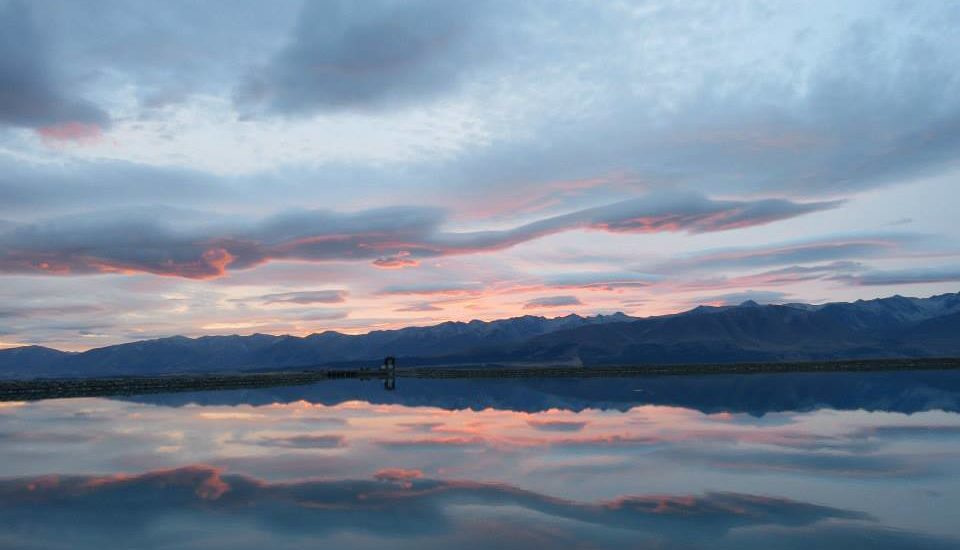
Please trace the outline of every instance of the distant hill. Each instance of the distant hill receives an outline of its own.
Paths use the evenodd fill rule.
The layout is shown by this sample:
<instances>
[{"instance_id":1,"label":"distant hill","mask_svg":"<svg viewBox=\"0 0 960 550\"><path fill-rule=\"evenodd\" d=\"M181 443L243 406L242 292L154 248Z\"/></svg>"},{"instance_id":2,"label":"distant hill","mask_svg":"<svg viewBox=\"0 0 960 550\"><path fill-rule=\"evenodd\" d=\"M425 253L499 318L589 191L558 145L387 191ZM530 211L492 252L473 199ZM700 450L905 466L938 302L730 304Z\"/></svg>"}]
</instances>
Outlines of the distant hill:
<instances>
[{"instance_id":1,"label":"distant hill","mask_svg":"<svg viewBox=\"0 0 960 550\"><path fill-rule=\"evenodd\" d=\"M588 317L572 315L551 319L529 316L493 321L449 322L427 327L415 327L357 335L328 332L302 337L256 334L248 336L174 337L112 346L72 354L35 346L0 350L0 376L11 378L54 376L101 376L249 370L359 363L374 366L386 355L397 355L400 364L561 363L582 365L700 363L914 357L960 356L960 293L923 298L894 297L848 303L761 305L751 302L725 307L702 306L677 314L636 319L622 314Z\"/></svg>"}]
</instances>

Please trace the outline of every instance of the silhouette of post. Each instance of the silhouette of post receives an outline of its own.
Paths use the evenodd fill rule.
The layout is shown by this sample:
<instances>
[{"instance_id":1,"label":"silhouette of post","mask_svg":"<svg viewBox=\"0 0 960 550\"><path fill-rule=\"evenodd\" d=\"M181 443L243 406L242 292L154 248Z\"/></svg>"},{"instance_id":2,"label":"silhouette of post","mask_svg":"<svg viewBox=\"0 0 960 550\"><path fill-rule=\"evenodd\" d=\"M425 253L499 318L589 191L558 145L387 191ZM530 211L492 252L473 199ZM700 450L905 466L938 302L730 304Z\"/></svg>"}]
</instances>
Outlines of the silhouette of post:
<instances>
[{"instance_id":1,"label":"silhouette of post","mask_svg":"<svg viewBox=\"0 0 960 550\"><path fill-rule=\"evenodd\" d=\"M394 390L396 385L396 361L394 356L386 356L380 370L385 374L384 383L384 388L387 390Z\"/></svg>"}]
</instances>

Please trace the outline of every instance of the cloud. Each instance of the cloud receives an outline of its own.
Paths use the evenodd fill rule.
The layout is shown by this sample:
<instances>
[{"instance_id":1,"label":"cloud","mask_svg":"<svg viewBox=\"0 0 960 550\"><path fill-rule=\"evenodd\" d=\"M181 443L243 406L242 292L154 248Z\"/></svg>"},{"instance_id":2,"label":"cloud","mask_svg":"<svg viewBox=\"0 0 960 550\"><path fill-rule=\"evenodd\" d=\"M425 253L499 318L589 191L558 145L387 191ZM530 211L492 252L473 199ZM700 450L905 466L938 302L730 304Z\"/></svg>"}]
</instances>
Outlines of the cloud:
<instances>
[{"instance_id":1,"label":"cloud","mask_svg":"<svg viewBox=\"0 0 960 550\"><path fill-rule=\"evenodd\" d=\"M423 477L423 472L419 470L415 469L388 468L379 470L374 475L374 479L381 481L396 483L408 488L412 487L412 480L418 479Z\"/></svg>"},{"instance_id":2,"label":"cloud","mask_svg":"<svg viewBox=\"0 0 960 550\"><path fill-rule=\"evenodd\" d=\"M445 425L443 422L398 422L396 426L415 432L430 432Z\"/></svg>"},{"instance_id":3,"label":"cloud","mask_svg":"<svg viewBox=\"0 0 960 550\"><path fill-rule=\"evenodd\" d=\"M960 103L955 95L960 79L952 68L959 61L957 39L941 30L942 21L959 21L954 7L921 5L906 8L894 2L877 2L836 11L821 3L795 6L748 3L743 10L707 9L700 5L674 6L640 14L633 10L555 10L554 21L579 48L556 48L556 40L545 45L540 60L549 69L565 68L581 79L557 82L556 102L524 120L525 130L518 139L508 136L472 153L454 170L470 175L474 189L517 186L517 182L536 184L567 179L595 178L611 173L627 173L637 185L681 185L714 192L767 193L774 189L804 196L821 196L891 184L955 168L960 138ZM569 105L580 100L591 108L570 110ZM552 73L531 68L530 73L544 79ZM543 84L527 84L539 91Z\"/></svg>"},{"instance_id":4,"label":"cloud","mask_svg":"<svg viewBox=\"0 0 960 550\"><path fill-rule=\"evenodd\" d=\"M75 121L71 121L62 124L42 127L37 130L37 132L43 140L49 144L54 144L58 142L73 142L79 144L97 142L102 136L102 130L99 125L92 123L84 123Z\"/></svg>"},{"instance_id":5,"label":"cloud","mask_svg":"<svg viewBox=\"0 0 960 550\"><path fill-rule=\"evenodd\" d=\"M696 253L662 264L655 269L659 272L673 272L680 269L708 271L727 268L738 268L761 267L836 260L840 262L853 258L879 257L892 255L901 251L906 243L917 239L909 235L879 235L860 237L831 237L810 241L724 249ZM791 275L817 273L802 267L794 266L783 272L768 272L769 275ZM839 268L850 268L853 264L833 262L833 266Z\"/></svg>"},{"instance_id":6,"label":"cloud","mask_svg":"<svg viewBox=\"0 0 960 550\"><path fill-rule=\"evenodd\" d=\"M4 308L0 309L0 318L23 318L46 317L52 317L60 319L64 317L79 314L103 314L107 309L102 306L87 304L66 304L58 306L27 306L12 308Z\"/></svg>"},{"instance_id":7,"label":"cloud","mask_svg":"<svg viewBox=\"0 0 960 550\"><path fill-rule=\"evenodd\" d=\"M587 227L621 233L651 233L669 231L685 231L691 233L713 232L761 225L814 212L835 208L841 205L842 201L799 203L781 199L769 199L749 201L720 201L689 193L658 193L644 198L629 200L607 206L584 210L570 216L584 221Z\"/></svg>"},{"instance_id":8,"label":"cloud","mask_svg":"<svg viewBox=\"0 0 960 550\"><path fill-rule=\"evenodd\" d=\"M960 425L940 424L923 424L921 425L877 425L863 428L853 435L860 437L865 437L870 438L874 437L891 438L943 438L960 436Z\"/></svg>"},{"instance_id":9,"label":"cloud","mask_svg":"<svg viewBox=\"0 0 960 550\"><path fill-rule=\"evenodd\" d=\"M398 308L393 311L402 312L428 312L441 311L444 309L429 303L417 303Z\"/></svg>"},{"instance_id":10,"label":"cloud","mask_svg":"<svg viewBox=\"0 0 960 550\"><path fill-rule=\"evenodd\" d=\"M42 32L40 18L33 13L31 3L18 1L0 2L0 75L0 124L37 128L45 139L71 139L97 132L110 123L107 114L92 103L65 93L70 91L73 86L63 78L54 62L54 55L50 41Z\"/></svg>"},{"instance_id":11,"label":"cloud","mask_svg":"<svg viewBox=\"0 0 960 550\"><path fill-rule=\"evenodd\" d=\"M174 224L149 209L68 217L27 224L0 225L0 273L88 274L93 273L148 273L197 279L220 277L230 269L245 269L275 260L322 261L373 260L387 256L422 258L495 251L563 231L586 228L616 232L644 233L685 231L697 233L760 225L836 206L836 202L798 203L784 200L722 201L688 194L661 194L547 218L510 229L454 233L443 230L444 214L438 209L419 207L393 207L346 213L318 210L301 210L282 213L244 225L231 220L204 223L195 216ZM168 213L183 217L182 212L162 211Z\"/></svg>"},{"instance_id":12,"label":"cloud","mask_svg":"<svg viewBox=\"0 0 960 550\"><path fill-rule=\"evenodd\" d=\"M565 273L546 276L543 281L544 287L560 289L567 288L579 288L611 290L618 288L645 287L662 280L663 276L634 273L624 273L604 271L601 272Z\"/></svg>"},{"instance_id":13,"label":"cloud","mask_svg":"<svg viewBox=\"0 0 960 550\"><path fill-rule=\"evenodd\" d=\"M419 265L419 261L409 258L410 254L408 251L401 251L393 256L378 258L371 263L376 267L384 269L401 269L409 267L415 267Z\"/></svg>"},{"instance_id":14,"label":"cloud","mask_svg":"<svg viewBox=\"0 0 960 550\"><path fill-rule=\"evenodd\" d=\"M837 261L829 263L804 266L796 265L755 273L732 276L721 276L702 278L697 278L681 281L672 281L666 278L663 283L666 287L684 290L709 290L771 286L779 287L806 281L831 280L867 269L866 265L853 261ZM701 297L690 301L711 301L714 297ZM696 273L701 272L694 263L689 269Z\"/></svg>"},{"instance_id":15,"label":"cloud","mask_svg":"<svg viewBox=\"0 0 960 550\"><path fill-rule=\"evenodd\" d=\"M584 304L576 296L568 295L563 296L553 296L537 298L526 303L523 307L523 309L537 309L551 307L574 306Z\"/></svg>"},{"instance_id":16,"label":"cloud","mask_svg":"<svg viewBox=\"0 0 960 550\"><path fill-rule=\"evenodd\" d=\"M443 296L474 295L479 294L484 288L482 284L470 282L465 282L461 283L454 283L432 284L433 283L402 285L394 285L388 286L377 292L381 295L389 295L432 296L436 295Z\"/></svg>"},{"instance_id":17,"label":"cloud","mask_svg":"<svg viewBox=\"0 0 960 550\"><path fill-rule=\"evenodd\" d=\"M502 54L499 46L509 32L511 18L506 14L509 3L485 2L456 5L440 0L415 0L404 2L373 0L359 4L343 0L305 3L290 42L265 66L251 73L236 91L235 102L241 110L288 114L359 108L381 107L423 102L456 88L465 75Z\"/></svg>"},{"instance_id":18,"label":"cloud","mask_svg":"<svg viewBox=\"0 0 960 550\"><path fill-rule=\"evenodd\" d=\"M284 436L265 436L255 441L255 444L266 447L275 447L299 449L323 449L338 448L346 446L346 438L341 435L324 435L302 434L304 435Z\"/></svg>"},{"instance_id":19,"label":"cloud","mask_svg":"<svg viewBox=\"0 0 960 550\"><path fill-rule=\"evenodd\" d=\"M738 286L748 286L752 284L780 285L804 281L821 279L839 273L848 273L866 269L863 264L851 261L836 261L831 263L808 266L800 266L796 265L764 272L727 279L727 284Z\"/></svg>"},{"instance_id":20,"label":"cloud","mask_svg":"<svg viewBox=\"0 0 960 550\"><path fill-rule=\"evenodd\" d=\"M689 461L715 469L739 471L815 474L819 476L830 476L867 479L889 479L893 477L903 478L928 476L933 471L925 466L916 466L896 455L877 455L853 453L823 453L805 452L724 450L692 448L659 451L665 461Z\"/></svg>"},{"instance_id":21,"label":"cloud","mask_svg":"<svg viewBox=\"0 0 960 550\"><path fill-rule=\"evenodd\" d=\"M54 164L24 162L0 155L0 216L22 216L27 212L32 213L28 219L35 220L51 213L84 211L92 208L139 207L145 204L156 205L186 203L192 208L199 204L222 204L245 185L235 181L229 182L198 171L171 167L156 167L128 162L110 160L88 161L72 160ZM252 194L253 190L247 189L244 194Z\"/></svg>"},{"instance_id":22,"label":"cloud","mask_svg":"<svg viewBox=\"0 0 960 550\"><path fill-rule=\"evenodd\" d=\"M343 303L349 293L345 290L321 290L319 291L304 291L283 293L269 294L260 296L259 300L266 304L296 304L303 305L321 303Z\"/></svg>"},{"instance_id":23,"label":"cloud","mask_svg":"<svg viewBox=\"0 0 960 550\"><path fill-rule=\"evenodd\" d=\"M537 430L552 432L574 432L581 431L588 423L584 421L545 420L533 419L527 422L528 425Z\"/></svg>"},{"instance_id":24,"label":"cloud","mask_svg":"<svg viewBox=\"0 0 960 550\"><path fill-rule=\"evenodd\" d=\"M52 432L41 432L31 431L29 432L0 432L0 446L8 443L18 445L39 444L68 444L91 443L103 437L99 434L64 433Z\"/></svg>"},{"instance_id":25,"label":"cloud","mask_svg":"<svg viewBox=\"0 0 960 550\"><path fill-rule=\"evenodd\" d=\"M876 270L857 274L837 275L832 279L856 286L876 286L920 284L950 282L960 282L960 267L950 266L927 268L911 268L896 270Z\"/></svg>"},{"instance_id":26,"label":"cloud","mask_svg":"<svg viewBox=\"0 0 960 550\"><path fill-rule=\"evenodd\" d=\"M481 447L487 444L486 440L481 437L441 437L427 437L399 440L394 439L390 440L382 440L377 443L385 447L396 449L425 450L434 450L450 448L451 449L456 449L472 447Z\"/></svg>"}]
</instances>

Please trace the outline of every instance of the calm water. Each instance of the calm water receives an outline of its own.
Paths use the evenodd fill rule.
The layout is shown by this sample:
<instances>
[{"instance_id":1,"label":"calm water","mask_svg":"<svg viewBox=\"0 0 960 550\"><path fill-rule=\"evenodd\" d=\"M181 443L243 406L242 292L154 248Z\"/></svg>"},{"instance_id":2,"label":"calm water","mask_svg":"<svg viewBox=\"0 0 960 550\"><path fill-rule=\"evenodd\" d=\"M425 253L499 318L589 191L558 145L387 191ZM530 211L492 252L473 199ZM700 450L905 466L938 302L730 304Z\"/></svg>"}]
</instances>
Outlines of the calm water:
<instances>
[{"instance_id":1,"label":"calm water","mask_svg":"<svg viewBox=\"0 0 960 550\"><path fill-rule=\"evenodd\" d=\"M489 548L960 548L960 372L821 374L640 378L593 380L400 381L391 393L374 381L331 382L296 388L144 396L125 399L74 399L0 405L0 548Z\"/></svg>"}]
</instances>

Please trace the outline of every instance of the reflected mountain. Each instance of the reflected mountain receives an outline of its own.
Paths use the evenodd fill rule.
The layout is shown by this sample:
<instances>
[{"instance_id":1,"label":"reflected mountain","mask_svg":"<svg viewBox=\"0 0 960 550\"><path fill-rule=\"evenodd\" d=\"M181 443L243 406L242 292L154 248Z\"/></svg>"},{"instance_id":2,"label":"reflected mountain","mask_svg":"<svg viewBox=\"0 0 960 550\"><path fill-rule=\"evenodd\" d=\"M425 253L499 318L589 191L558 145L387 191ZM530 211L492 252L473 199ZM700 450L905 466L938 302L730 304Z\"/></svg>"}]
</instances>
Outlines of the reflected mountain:
<instances>
[{"instance_id":1,"label":"reflected mountain","mask_svg":"<svg viewBox=\"0 0 960 550\"><path fill-rule=\"evenodd\" d=\"M707 413L722 412L741 412L759 416L770 412L807 411L819 409L885 411L907 413L931 410L960 411L960 370L930 371L849 372L687 376L645 376L619 378L467 379L434 380L400 378L395 391L384 391L381 381L340 380L300 386L240 390L148 395L126 398L134 401L174 407L190 404L209 405L263 405L301 401L330 405L356 400L377 404L435 407L452 410L466 409L479 410L490 408L526 412L537 412L552 409L574 410L597 409L627 410L638 405L662 405L688 408Z\"/></svg>"}]
</instances>

